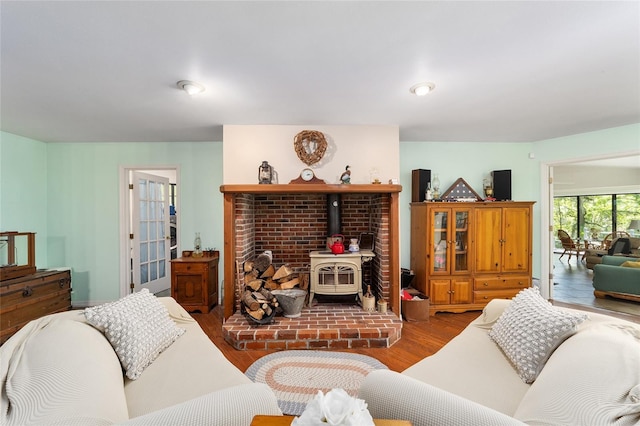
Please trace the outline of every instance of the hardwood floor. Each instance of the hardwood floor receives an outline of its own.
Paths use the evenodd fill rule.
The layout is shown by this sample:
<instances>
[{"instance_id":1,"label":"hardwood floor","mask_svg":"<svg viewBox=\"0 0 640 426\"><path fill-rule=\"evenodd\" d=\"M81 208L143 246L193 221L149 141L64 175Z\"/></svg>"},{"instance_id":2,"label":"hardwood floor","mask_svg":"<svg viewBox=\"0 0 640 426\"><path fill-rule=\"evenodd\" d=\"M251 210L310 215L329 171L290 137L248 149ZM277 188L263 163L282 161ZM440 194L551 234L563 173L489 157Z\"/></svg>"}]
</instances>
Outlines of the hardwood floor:
<instances>
[{"instance_id":1,"label":"hardwood floor","mask_svg":"<svg viewBox=\"0 0 640 426\"><path fill-rule=\"evenodd\" d=\"M400 372L426 357L435 353L450 340L461 332L469 323L480 315L481 311L473 311L458 314L448 313L438 313L427 322L403 322L402 339L389 348L364 348L347 350L343 352L357 353L370 356L385 364L391 370ZM221 333L222 319L222 307L216 306L209 314L192 313L193 316L213 342L236 367L244 371L256 360L274 351L263 350L259 351L240 351L235 349L224 340Z\"/></svg>"},{"instance_id":2,"label":"hardwood floor","mask_svg":"<svg viewBox=\"0 0 640 426\"><path fill-rule=\"evenodd\" d=\"M593 293L593 271L586 268L585 262L573 256L569 261L567 254L560 260L560 253L554 253L554 267L553 272L554 278L553 299L554 303L560 302L578 305L583 309L587 309L614 315L618 314L625 319L635 322L640 322L640 303L632 301L607 297L608 298L596 298Z\"/></svg>"},{"instance_id":3,"label":"hardwood floor","mask_svg":"<svg viewBox=\"0 0 640 426\"><path fill-rule=\"evenodd\" d=\"M430 318L430 322L403 322L402 339L389 348L354 349L345 351L371 356L388 366L391 370L400 372L426 357L435 353L450 340L457 335L474 319L480 315L480 310L457 314L447 313L438 313ZM556 255L554 273L554 299L552 304L578 309L607 314L631 321L640 323L640 303L629 301L610 299L597 299L593 296L592 279L592 272L573 257L570 262ZM222 323L222 312L220 306L216 306L209 314L192 313L193 316L213 342L237 368L244 372L256 360L274 351L240 351L235 349L224 340L221 333Z\"/></svg>"}]
</instances>

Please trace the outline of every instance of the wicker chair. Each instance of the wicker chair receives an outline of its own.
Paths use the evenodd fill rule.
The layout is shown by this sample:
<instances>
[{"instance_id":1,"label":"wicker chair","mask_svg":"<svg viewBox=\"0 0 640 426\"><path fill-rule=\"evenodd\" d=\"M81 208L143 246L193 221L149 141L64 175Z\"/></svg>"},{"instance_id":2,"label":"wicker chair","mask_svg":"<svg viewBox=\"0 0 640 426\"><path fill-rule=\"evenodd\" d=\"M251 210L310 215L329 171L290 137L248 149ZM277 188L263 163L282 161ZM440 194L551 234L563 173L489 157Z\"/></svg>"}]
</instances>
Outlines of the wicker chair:
<instances>
[{"instance_id":1,"label":"wicker chair","mask_svg":"<svg viewBox=\"0 0 640 426\"><path fill-rule=\"evenodd\" d=\"M630 238L630 235L626 232L622 231L619 231L608 234L604 239L603 242L601 249L606 250L608 250L611 246L612 241L616 239L617 238L625 237L626 238Z\"/></svg>"},{"instance_id":2,"label":"wicker chair","mask_svg":"<svg viewBox=\"0 0 640 426\"><path fill-rule=\"evenodd\" d=\"M573 253L575 252L577 260L579 258L580 252L584 252L583 253L582 259L584 259L585 251L585 247L580 242L576 243L573 240L566 231L561 229L557 231L557 235L561 242L562 246L564 250L560 257L561 260L565 253L569 253L568 261L570 261Z\"/></svg>"}]
</instances>

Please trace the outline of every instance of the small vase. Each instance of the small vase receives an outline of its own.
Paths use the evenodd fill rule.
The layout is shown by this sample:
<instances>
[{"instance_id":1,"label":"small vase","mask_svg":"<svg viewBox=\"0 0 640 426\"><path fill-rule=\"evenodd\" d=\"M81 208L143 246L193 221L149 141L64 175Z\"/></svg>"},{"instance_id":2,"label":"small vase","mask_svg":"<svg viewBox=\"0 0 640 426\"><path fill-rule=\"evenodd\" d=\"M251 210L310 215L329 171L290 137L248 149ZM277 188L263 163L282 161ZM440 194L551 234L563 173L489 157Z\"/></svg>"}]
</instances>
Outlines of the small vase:
<instances>
[{"instance_id":1,"label":"small vase","mask_svg":"<svg viewBox=\"0 0 640 426\"><path fill-rule=\"evenodd\" d=\"M350 239L349 251L353 253L354 252L359 252L359 248L358 241L356 238L351 238L353 239Z\"/></svg>"}]
</instances>

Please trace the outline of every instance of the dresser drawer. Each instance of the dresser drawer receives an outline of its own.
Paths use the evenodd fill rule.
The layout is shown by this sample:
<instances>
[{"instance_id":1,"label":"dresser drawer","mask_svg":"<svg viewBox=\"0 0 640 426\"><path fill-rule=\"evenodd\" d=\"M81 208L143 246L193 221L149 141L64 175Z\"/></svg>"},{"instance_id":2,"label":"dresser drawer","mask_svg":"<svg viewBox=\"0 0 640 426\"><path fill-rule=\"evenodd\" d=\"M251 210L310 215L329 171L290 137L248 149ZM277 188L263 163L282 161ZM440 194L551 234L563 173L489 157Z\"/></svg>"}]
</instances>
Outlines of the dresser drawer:
<instances>
[{"instance_id":1,"label":"dresser drawer","mask_svg":"<svg viewBox=\"0 0 640 426\"><path fill-rule=\"evenodd\" d=\"M0 288L0 342L1 344L28 322L46 315L71 309L71 276L69 271L41 271L30 275L10 280L2 281Z\"/></svg>"},{"instance_id":2,"label":"dresser drawer","mask_svg":"<svg viewBox=\"0 0 640 426\"><path fill-rule=\"evenodd\" d=\"M193 273L200 274L207 272L208 268L208 264L200 262L201 263L192 262L194 263L185 263L181 264L173 263L172 267L175 273L182 273L189 274Z\"/></svg>"},{"instance_id":3,"label":"dresser drawer","mask_svg":"<svg viewBox=\"0 0 640 426\"><path fill-rule=\"evenodd\" d=\"M0 289L0 308L3 313L8 309L14 309L20 305L32 303L32 301L48 294L56 293L62 290L70 291L71 285L71 280L68 272L60 272L46 275L32 274L36 278L29 279L21 278L4 282Z\"/></svg>"},{"instance_id":4,"label":"dresser drawer","mask_svg":"<svg viewBox=\"0 0 640 426\"><path fill-rule=\"evenodd\" d=\"M520 289L505 289L501 290L494 290L478 291L474 291L473 296L474 300L473 303L487 303L494 299L510 299L519 293Z\"/></svg>"},{"instance_id":5,"label":"dresser drawer","mask_svg":"<svg viewBox=\"0 0 640 426\"><path fill-rule=\"evenodd\" d=\"M480 278L476 277L474 280L474 290L491 290L514 289L523 289L530 286L530 278L527 276L523 276L519 277L500 277Z\"/></svg>"}]
</instances>

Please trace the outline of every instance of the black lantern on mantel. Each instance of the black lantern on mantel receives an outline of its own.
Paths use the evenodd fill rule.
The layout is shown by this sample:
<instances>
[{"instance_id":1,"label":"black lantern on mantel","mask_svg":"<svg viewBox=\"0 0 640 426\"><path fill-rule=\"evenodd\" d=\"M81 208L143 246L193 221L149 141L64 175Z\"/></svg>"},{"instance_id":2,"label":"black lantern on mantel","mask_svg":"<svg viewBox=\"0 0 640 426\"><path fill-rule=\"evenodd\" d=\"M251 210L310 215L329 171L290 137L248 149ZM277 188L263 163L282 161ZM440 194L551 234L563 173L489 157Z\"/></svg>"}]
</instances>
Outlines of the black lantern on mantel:
<instances>
[{"instance_id":1,"label":"black lantern on mantel","mask_svg":"<svg viewBox=\"0 0 640 426\"><path fill-rule=\"evenodd\" d=\"M259 166L258 175L259 184L270 184L272 183L273 173L273 166L269 165L267 161L263 161L261 165Z\"/></svg>"}]
</instances>

